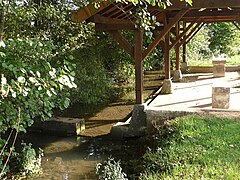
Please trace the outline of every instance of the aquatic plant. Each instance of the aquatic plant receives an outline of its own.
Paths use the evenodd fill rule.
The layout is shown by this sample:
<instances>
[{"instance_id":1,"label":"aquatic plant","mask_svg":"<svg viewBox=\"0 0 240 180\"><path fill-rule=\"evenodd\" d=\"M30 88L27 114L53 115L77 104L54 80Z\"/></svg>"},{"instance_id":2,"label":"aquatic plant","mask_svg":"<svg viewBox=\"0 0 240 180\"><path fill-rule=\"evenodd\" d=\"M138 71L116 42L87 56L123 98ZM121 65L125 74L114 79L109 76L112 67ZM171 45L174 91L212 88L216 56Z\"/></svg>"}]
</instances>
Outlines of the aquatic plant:
<instances>
[{"instance_id":1,"label":"aquatic plant","mask_svg":"<svg viewBox=\"0 0 240 180\"><path fill-rule=\"evenodd\" d=\"M108 180L127 180L127 175L122 171L122 167L120 165L120 161L115 162L114 158L110 157L107 160L102 163L98 163L96 167L96 172L99 176L99 179Z\"/></svg>"}]
</instances>

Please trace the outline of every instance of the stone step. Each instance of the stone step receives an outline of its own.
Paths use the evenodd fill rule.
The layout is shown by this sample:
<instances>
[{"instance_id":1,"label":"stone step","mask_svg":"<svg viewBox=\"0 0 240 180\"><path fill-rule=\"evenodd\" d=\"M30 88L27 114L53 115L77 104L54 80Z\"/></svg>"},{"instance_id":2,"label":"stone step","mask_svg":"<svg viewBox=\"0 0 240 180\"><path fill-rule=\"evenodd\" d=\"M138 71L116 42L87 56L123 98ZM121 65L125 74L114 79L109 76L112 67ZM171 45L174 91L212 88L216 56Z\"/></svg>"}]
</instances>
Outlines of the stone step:
<instances>
[{"instance_id":1,"label":"stone step","mask_svg":"<svg viewBox=\"0 0 240 180\"><path fill-rule=\"evenodd\" d=\"M45 133L57 135L67 136L74 135L80 135L83 130L84 132L85 128L85 120L83 119L77 118L59 117L54 117L47 121L36 121L33 125L29 130L31 131Z\"/></svg>"}]
</instances>

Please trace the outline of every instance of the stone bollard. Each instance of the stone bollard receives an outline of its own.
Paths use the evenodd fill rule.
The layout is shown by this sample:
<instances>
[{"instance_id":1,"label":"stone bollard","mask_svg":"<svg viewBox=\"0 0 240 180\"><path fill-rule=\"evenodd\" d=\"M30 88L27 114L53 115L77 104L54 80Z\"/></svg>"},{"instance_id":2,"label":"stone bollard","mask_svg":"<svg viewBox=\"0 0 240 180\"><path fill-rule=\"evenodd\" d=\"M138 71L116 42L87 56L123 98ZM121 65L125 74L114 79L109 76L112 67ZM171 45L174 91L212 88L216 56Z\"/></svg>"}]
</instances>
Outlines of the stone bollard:
<instances>
[{"instance_id":1,"label":"stone bollard","mask_svg":"<svg viewBox=\"0 0 240 180\"><path fill-rule=\"evenodd\" d=\"M187 62L182 62L181 67L181 72L183 73L187 73L188 69L188 67Z\"/></svg>"},{"instance_id":2,"label":"stone bollard","mask_svg":"<svg viewBox=\"0 0 240 180\"><path fill-rule=\"evenodd\" d=\"M229 108L230 104L230 87L217 86L213 86L212 89L212 108L227 109Z\"/></svg>"},{"instance_id":3,"label":"stone bollard","mask_svg":"<svg viewBox=\"0 0 240 180\"><path fill-rule=\"evenodd\" d=\"M213 76L216 77L225 77L225 69L226 59L224 58L215 58L212 60L213 68Z\"/></svg>"}]
</instances>

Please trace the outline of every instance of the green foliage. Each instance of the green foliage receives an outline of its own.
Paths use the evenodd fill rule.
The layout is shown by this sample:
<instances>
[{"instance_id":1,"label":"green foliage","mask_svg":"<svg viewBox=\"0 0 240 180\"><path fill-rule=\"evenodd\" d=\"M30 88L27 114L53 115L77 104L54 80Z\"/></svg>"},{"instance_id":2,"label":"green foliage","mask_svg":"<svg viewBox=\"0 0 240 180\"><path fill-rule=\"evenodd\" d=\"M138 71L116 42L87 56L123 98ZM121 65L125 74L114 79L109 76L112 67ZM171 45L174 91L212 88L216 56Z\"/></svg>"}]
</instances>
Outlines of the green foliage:
<instances>
[{"instance_id":1,"label":"green foliage","mask_svg":"<svg viewBox=\"0 0 240 180\"><path fill-rule=\"evenodd\" d=\"M113 158L108 158L107 160L102 163L98 163L96 167L96 172L99 176L99 179L104 180L108 179L109 180L127 180L127 176L123 171L122 173L122 169L120 165L120 161L116 162Z\"/></svg>"},{"instance_id":2,"label":"green foliage","mask_svg":"<svg viewBox=\"0 0 240 180\"><path fill-rule=\"evenodd\" d=\"M5 28L4 37L5 39L12 38L20 38L27 37L32 38L38 37L44 40L52 40L55 45L65 46L66 49L76 48L80 44L86 39L88 31L86 25L73 23L70 19L69 16L73 8L84 5L86 2L82 1L78 2L79 1L70 2L65 0L55 1L50 1L48 2L40 0L36 3L37 2L31 0L23 1L10 1L9 6L5 7L6 11L4 27ZM79 29L83 29L80 32Z\"/></svg>"},{"instance_id":3,"label":"green foliage","mask_svg":"<svg viewBox=\"0 0 240 180\"><path fill-rule=\"evenodd\" d=\"M41 41L34 39L29 39L23 40L19 39L17 40L12 40L6 41L6 47L2 47L1 51L3 55L1 59L1 72L2 76L1 81L1 93L2 99L0 104L1 124L1 132L5 132L9 128L16 128L16 121L18 113L17 109L21 107L21 118L20 131L33 123L33 118L38 117L45 120L52 116L52 108L59 107L63 109L68 106L68 98L65 93L61 100L59 97L64 88L72 88L76 87L73 76L75 75L73 71L75 67L66 60L72 56L65 57L65 55L55 49L55 46L50 42L44 42L44 45ZM65 60L58 61L63 58Z\"/></svg>"},{"instance_id":4,"label":"green foliage","mask_svg":"<svg viewBox=\"0 0 240 180\"><path fill-rule=\"evenodd\" d=\"M187 49L187 54L188 64L191 65L212 65L212 61L213 56L220 57L225 57L231 60L229 61L231 62L226 62L229 64L233 64L233 56L237 57L237 56L240 52L239 45L240 47L240 36L237 29L236 28L232 23L213 23L211 24L205 25L198 33L188 44ZM236 59L234 64L238 63Z\"/></svg>"},{"instance_id":5,"label":"green foliage","mask_svg":"<svg viewBox=\"0 0 240 180\"><path fill-rule=\"evenodd\" d=\"M51 41L41 41L37 39L9 39L0 47L1 57L0 71L1 75L0 92L1 97L0 102L0 149L1 147L0 165L2 169L0 176L1 178L9 158L14 151L14 141L9 153L6 146L9 142L1 138L7 131L14 130L16 135L20 132L26 132L26 128L33 124L35 118L39 118L43 120L49 119L52 115L52 109L57 108L64 109L68 107L69 103L69 93L66 92L70 88L76 88L76 84L74 82L74 74L75 65L69 62L73 58L70 54L66 56L59 48L58 50ZM5 165L2 167L3 161ZM9 138L12 137L10 133Z\"/></svg>"},{"instance_id":6,"label":"green foliage","mask_svg":"<svg viewBox=\"0 0 240 180\"><path fill-rule=\"evenodd\" d=\"M107 101L108 97L108 92L110 88L111 84L107 78L106 72L103 66L103 63L97 59L97 55L93 54L94 52L93 50L91 54L87 52L89 52L90 48L85 48L87 49L76 50L74 54L76 64L78 68L77 67L76 74L76 78L75 80L78 87L72 94L72 98L71 98L73 102L81 102L85 104L92 104L103 103Z\"/></svg>"},{"instance_id":7,"label":"green foliage","mask_svg":"<svg viewBox=\"0 0 240 180\"><path fill-rule=\"evenodd\" d=\"M22 176L31 175L31 176L40 174L42 171L41 166L41 162L43 155L43 150L39 149L38 153L36 153L35 149L33 149L31 144L22 143L23 148L22 149L21 153L18 156L18 160L20 167L20 171Z\"/></svg>"},{"instance_id":8,"label":"green foliage","mask_svg":"<svg viewBox=\"0 0 240 180\"><path fill-rule=\"evenodd\" d=\"M211 39L210 38L208 34L209 34L209 30L207 26L203 26L203 27L192 40L188 43L187 48L187 57L188 65L198 65L204 63L212 57L212 53L210 48L209 47Z\"/></svg>"},{"instance_id":9,"label":"green foliage","mask_svg":"<svg viewBox=\"0 0 240 180\"><path fill-rule=\"evenodd\" d=\"M223 54L232 55L231 46L231 45L236 39L238 33L238 29L237 32L235 26L231 23L213 23L208 25L209 32L208 34L210 38L210 42L209 47L214 53L215 55L219 55Z\"/></svg>"},{"instance_id":10,"label":"green foliage","mask_svg":"<svg viewBox=\"0 0 240 180\"><path fill-rule=\"evenodd\" d=\"M194 179L204 178L205 179L226 179L230 178L235 179L239 179L239 159L240 153L239 149L240 145L239 141L240 137L238 132L240 125L239 121L234 119L228 119L212 117L186 116L188 117L178 118L168 123L160 130L160 135L157 136L159 140L157 150L150 150L144 155L146 171L142 176L141 179L152 179L157 178L164 179L168 179L172 177L185 179L189 178Z\"/></svg>"}]
</instances>

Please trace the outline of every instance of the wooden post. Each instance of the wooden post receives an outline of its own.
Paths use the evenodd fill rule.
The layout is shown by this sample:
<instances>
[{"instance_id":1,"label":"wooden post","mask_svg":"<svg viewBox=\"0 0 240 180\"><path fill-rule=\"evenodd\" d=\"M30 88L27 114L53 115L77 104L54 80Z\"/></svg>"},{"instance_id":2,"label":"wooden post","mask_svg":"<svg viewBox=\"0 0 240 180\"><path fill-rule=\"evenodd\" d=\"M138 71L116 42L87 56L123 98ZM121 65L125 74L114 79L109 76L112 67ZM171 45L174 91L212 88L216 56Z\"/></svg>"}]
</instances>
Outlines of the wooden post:
<instances>
[{"instance_id":1,"label":"wooden post","mask_svg":"<svg viewBox=\"0 0 240 180\"><path fill-rule=\"evenodd\" d=\"M179 47L180 49L179 44L178 42L175 47L176 61L176 70L180 70L180 58L179 54L180 50ZM179 22L177 22L176 25L176 39L178 39L179 35Z\"/></svg>"},{"instance_id":2,"label":"wooden post","mask_svg":"<svg viewBox=\"0 0 240 180\"><path fill-rule=\"evenodd\" d=\"M168 32L165 37L165 54L164 52L165 60L165 78L163 82L162 88L161 89L161 93L164 94L168 94L172 93L172 84L170 72L170 44L169 46L170 42L170 33Z\"/></svg>"},{"instance_id":3,"label":"wooden post","mask_svg":"<svg viewBox=\"0 0 240 180\"><path fill-rule=\"evenodd\" d=\"M183 63L186 63L186 42L184 42L183 45L183 58L182 56L183 59ZM186 27L186 22L183 22L183 28L185 31ZM183 39L186 39L186 35L184 35Z\"/></svg>"},{"instance_id":4,"label":"wooden post","mask_svg":"<svg viewBox=\"0 0 240 180\"><path fill-rule=\"evenodd\" d=\"M135 68L135 82L136 100L136 104L142 104L144 103L143 96L143 31L138 29L137 28L134 32L135 40L134 52Z\"/></svg>"},{"instance_id":5,"label":"wooden post","mask_svg":"<svg viewBox=\"0 0 240 180\"><path fill-rule=\"evenodd\" d=\"M164 55L165 59L165 79L170 79L170 45L169 47L170 41L170 36L169 32L168 32L165 37L165 51Z\"/></svg>"}]
</instances>

